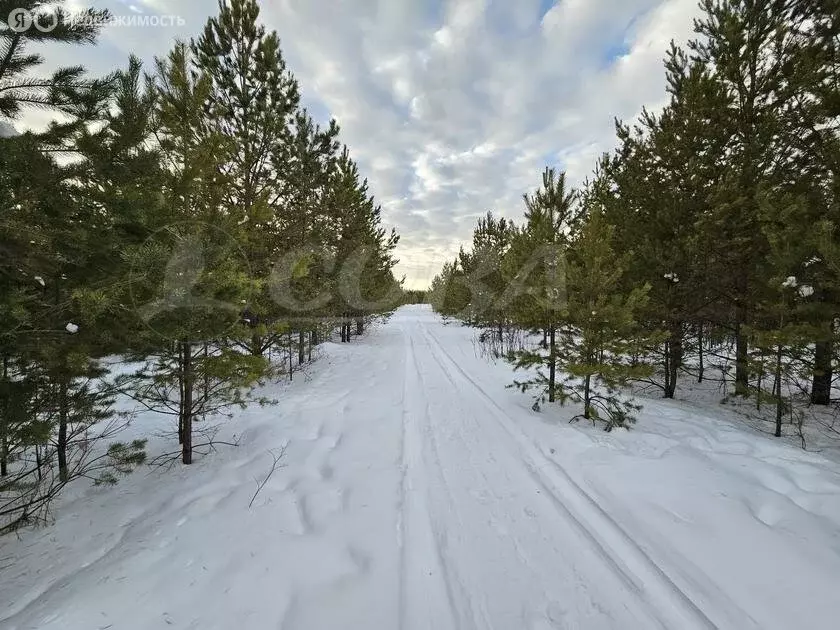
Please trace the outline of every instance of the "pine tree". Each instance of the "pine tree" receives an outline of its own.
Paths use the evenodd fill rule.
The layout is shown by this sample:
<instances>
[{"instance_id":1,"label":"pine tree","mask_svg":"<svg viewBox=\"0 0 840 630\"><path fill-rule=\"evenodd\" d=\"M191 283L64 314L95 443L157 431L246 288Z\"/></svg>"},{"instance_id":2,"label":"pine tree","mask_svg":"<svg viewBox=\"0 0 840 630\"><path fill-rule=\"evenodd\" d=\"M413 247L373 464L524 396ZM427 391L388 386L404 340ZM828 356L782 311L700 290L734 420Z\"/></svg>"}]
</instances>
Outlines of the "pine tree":
<instances>
[{"instance_id":1,"label":"pine tree","mask_svg":"<svg viewBox=\"0 0 840 630\"><path fill-rule=\"evenodd\" d=\"M361 334L363 317L390 310L398 304L401 296L401 288L393 276L392 270L397 261L392 256L400 238L394 230L386 231L381 225L381 210L369 193L368 181L362 178L346 147L338 160L327 206L335 222L334 227L336 237L334 273L332 277L333 299L332 312L339 317L342 341L349 342L352 332L352 324L355 319L357 334Z\"/></svg>"},{"instance_id":2,"label":"pine tree","mask_svg":"<svg viewBox=\"0 0 840 630\"><path fill-rule=\"evenodd\" d=\"M576 191L567 189L564 173L548 168L543 174L542 187L533 194L525 196L525 225L513 235L510 246L503 263L504 275L509 285L502 299L513 322L524 329L544 332L544 348L517 350L508 357L519 368L541 365L549 370L546 377L538 370L538 382L544 381L544 392L549 402L554 402L557 391L556 380L557 364L560 359L557 344L557 334L566 300L566 274L564 253L568 246L570 233L576 221L575 207Z\"/></svg>"},{"instance_id":3,"label":"pine tree","mask_svg":"<svg viewBox=\"0 0 840 630\"><path fill-rule=\"evenodd\" d=\"M278 239L275 243L275 257L269 282L269 292L280 318L290 323L289 335L297 331L298 364L305 361L318 337L319 321L329 317L330 291L330 272L334 263L334 229L332 217L328 214L329 192L338 157L338 125L332 120L326 128L317 125L306 110L296 112L294 123L294 138L289 149L282 200L283 212L276 215ZM294 368L290 357L289 374L290 379ZM309 335L307 356L307 330Z\"/></svg>"},{"instance_id":4,"label":"pine tree","mask_svg":"<svg viewBox=\"0 0 840 630\"><path fill-rule=\"evenodd\" d=\"M579 402L583 407L582 418L605 421L607 431L634 421L632 413L640 408L620 394L620 388L632 379L650 375L650 366L631 363L630 358L653 341L644 332L637 319L645 305L649 288L646 284L623 293L621 282L629 258L617 258L610 245L614 228L607 223L599 209L590 209L585 220L576 232L567 253L566 278L566 299L557 321L556 349L553 354L556 366L563 376L554 384L538 370L536 378L514 383L523 391L538 387L535 409L544 401ZM517 369L534 367L533 353L519 353L515 364Z\"/></svg>"},{"instance_id":5,"label":"pine tree","mask_svg":"<svg viewBox=\"0 0 840 630\"><path fill-rule=\"evenodd\" d=\"M0 473L5 478L9 473L9 460L23 457L27 449L43 447L50 440L53 424L38 417L32 412L33 401L40 391L50 385L39 375L39 348L47 346L49 337L68 334L61 328L52 331L49 314L50 306L45 289L56 275L47 272L56 266L56 244L47 229L48 225L62 225L62 215L58 210L67 199L58 169L53 160L42 153L40 143L29 135L0 140L0 238L3 245L0 260L0 277L3 281L0 295L1 331L3 373L0 391ZM3 505L3 517L10 518L9 505Z\"/></svg>"},{"instance_id":6,"label":"pine tree","mask_svg":"<svg viewBox=\"0 0 840 630\"><path fill-rule=\"evenodd\" d=\"M9 300L2 300L12 326L2 331L3 374L0 398L2 458L0 469L8 474L8 460L14 455L18 461L14 475L4 485L0 528L14 527L40 517L61 488L75 478L88 477L100 482L115 482L114 471L125 472L144 460L143 441L111 444L105 457L95 455L99 443L112 437L124 419L113 411L113 392L97 383L106 374L100 358L115 348L110 332L119 328L105 303L99 299L116 277L113 253L117 246L112 228L113 210L97 195L91 195L81 174L87 167L77 162L61 166L45 151L48 147L43 136L26 135L2 140L6 150L0 196L9 209L0 225L4 240L10 247L0 263L4 283L9 287ZM103 258L104 251L112 254L108 263ZM83 131L79 126L66 140Z\"/></svg>"},{"instance_id":7,"label":"pine tree","mask_svg":"<svg viewBox=\"0 0 840 630\"><path fill-rule=\"evenodd\" d=\"M695 29L700 37L689 44L698 61L713 70L715 79L726 95L727 105L714 133L722 133L730 139L723 153L728 174L716 189L713 196L714 208L704 220L703 228L710 235L706 242L716 246L710 251L719 265L709 271L720 277L724 284L719 289L726 305L731 309L736 348L735 392L741 396L749 393L748 339L742 328L750 323L759 289L763 284L763 262L769 250L758 222L758 195L775 164L786 161L790 152L782 131L780 104L791 97L792 87L786 76L796 47L790 23L792 3L786 0L755 2L747 0L703 0L704 17L696 22Z\"/></svg>"},{"instance_id":8,"label":"pine tree","mask_svg":"<svg viewBox=\"0 0 840 630\"><path fill-rule=\"evenodd\" d=\"M244 354L224 343L227 334L239 323L241 308L256 288L235 238L235 219L222 211L228 180L218 168L234 150L231 141L217 126L215 117L207 118L204 107L212 86L209 74L194 75L190 68L188 46L178 42L166 60L158 60L156 77L157 104L156 117L164 162L168 167L163 188L165 198L153 238L127 251L133 271L132 290L141 317L147 328L146 366L131 379L139 382L135 397L153 411L176 415L184 465L193 462L193 422L245 404L258 381L266 375L268 364L261 356Z\"/></svg>"},{"instance_id":9,"label":"pine tree","mask_svg":"<svg viewBox=\"0 0 840 630\"><path fill-rule=\"evenodd\" d=\"M45 61L43 56L31 50L33 46L54 43L85 45L95 43L102 26L110 15L107 10L86 9L78 18L70 21L59 0L0 0L0 105L0 121L19 118L25 108L43 108L60 111L68 117L68 122L54 122L44 137L59 146L67 135L85 124L99 118L103 107L109 96L111 77L100 79L87 79L83 66L70 66L59 68L48 78L32 74ZM33 24L25 30L7 22L17 8L27 11L40 22L53 28L38 29Z\"/></svg>"},{"instance_id":10,"label":"pine tree","mask_svg":"<svg viewBox=\"0 0 840 630\"><path fill-rule=\"evenodd\" d=\"M470 301L470 292L466 277L459 265L459 261L455 260L451 262L444 263L442 270L432 281L428 297L435 311L446 317L467 318Z\"/></svg>"},{"instance_id":11,"label":"pine tree","mask_svg":"<svg viewBox=\"0 0 840 630\"><path fill-rule=\"evenodd\" d=\"M794 190L782 191L775 189L762 194L760 207L764 233L771 249L766 262L770 272L757 306L755 323L748 330L754 341L756 349L752 356L752 363L760 375L772 374L772 392L769 397L775 404L775 437L781 437L783 416L786 411L793 413L794 395L784 390L813 373L812 368L803 369L813 338L824 338L820 327L824 321L821 302L812 299L815 293L814 282L820 282L819 269L813 256L814 242L801 234L804 227L798 220L807 204ZM760 378L756 390L757 407L765 396Z\"/></svg>"},{"instance_id":12,"label":"pine tree","mask_svg":"<svg viewBox=\"0 0 840 630\"><path fill-rule=\"evenodd\" d=\"M283 232L290 209L286 205L289 186L287 164L293 153L293 126L300 102L298 83L287 69L276 32L267 33L259 21L259 6L255 0L220 0L219 15L209 20L200 38L192 43L195 67L209 78L212 86L206 105L219 119L220 132L233 141L228 161L219 164L220 171L229 181L225 202L231 213L237 215L245 253L260 289L252 295L248 310L248 327L250 351L261 356L272 344L276 335L286 330L287 326L278 320L280 314L270 296L269 281L272 264L285 253L278 248L289 241Z\"/></svg>"},{"instance_id":13,"label":"pine tree","mask_svg":"<svg viewBox=\"0 0 840 630\"><path fill-rule=\"evenodd\" d=\"M836 0L815 0L811 2L795 2L792 22L798 45L795 62L791 63L789 76L793 87L800 96L788 102L785 136L797 150L793 162L787 165L798 190L801 212L796 222L802 229L800 238L812 244L810 272L819 276L812 281L815 291L811 301L820 311L819 333L814 339L814 364L811 393L811 404L826 405L830 403L836 351L834 320L840 313L840 282L826 255L840 238L840 208L837 183L840 179L840 144L838 76L840 69L840 51L836 43L840 30L840 7Z\"/></svg>"},{"instance_id":14,"label":"pine tree","mask_svg":"<svg viewBox=\"0 0 840 630\"><path fill-rule=\"evenodd\" d=\"M724 96L702 63L690 61L682 50L672 46L665 63L671 101L659 116L645 110L635 127L617 125L620 146L615 155L603 160L590 192L604 208L606 219L617 228L613 245L619 254L633 252L625 280L627 286L651 285L645 318L652 330L663 329L668 332L661 354L664 397L674 398L690 327L702 332L705 321L715 314L716 291L707 269L715 263L708 253L716 251L717 243L704 244L704 237L714 238L714 234L701 232L698 227L711 210L710 195L716 184L722 180L723 172L719 157L728 139L714 130L720 126L718 119L725 108ZM702 358L702 334L698 334L697 351Z\"/></svg>"},{"instance_id":15,"label":"pine tree","mask_svg":"<svg viewBox=\"0 0 840 630\"><path fill-rule=\"evenodd\" d=\"M507 327L507 316L503 299L506 285L502 270L502 262L509 248L513 232L513 225L504 218L496 219L490 211L486 216L480 219L473 235L472 250L468 253L462 250L459 255L460 264L467 278L467 286L471 292L470 307L470 320L475 324L486 328L484 339L495 337L499 344L503 343L504 332Z\"/></svg>"}]
</instances>

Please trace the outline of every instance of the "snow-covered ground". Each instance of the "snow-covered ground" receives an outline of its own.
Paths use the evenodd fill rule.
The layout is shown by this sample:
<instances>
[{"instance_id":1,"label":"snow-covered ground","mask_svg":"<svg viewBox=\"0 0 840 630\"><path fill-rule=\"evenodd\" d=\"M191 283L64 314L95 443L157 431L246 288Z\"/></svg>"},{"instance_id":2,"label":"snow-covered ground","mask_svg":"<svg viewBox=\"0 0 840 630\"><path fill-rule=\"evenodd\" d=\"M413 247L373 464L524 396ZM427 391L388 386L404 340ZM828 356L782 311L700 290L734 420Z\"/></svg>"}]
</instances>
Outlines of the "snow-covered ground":
<instances>
[{"instance_id":1,"label":"snow-covered ground","mask_svg":"<svg viewBox=\"0 0 840 630\"><path fill-rule=\"evenodd\" d=\"M280 405L246 410L222 430L219 440L237 433L242 445L221 450L189 468L141 470L112 488L83 488L60 503L56 525L0 540L0 628L53 630L195 628L446 630L450 629L545 630L552 629L837 628L840 611L840 463L752 432L721 410L672 401L647 400L636 429L611 432L566 422L577 410L557 408L534 414L529 397L505 387L512 379L510 368L477 357L470 328L444 324L426 306L403 307L388 323L349 345L327 344L310 377L268 389ZM282 463L248 509L256 490L285 446ZM157 419L140 417L133 430L149 433Z\"/></svg>"}]
</instances>

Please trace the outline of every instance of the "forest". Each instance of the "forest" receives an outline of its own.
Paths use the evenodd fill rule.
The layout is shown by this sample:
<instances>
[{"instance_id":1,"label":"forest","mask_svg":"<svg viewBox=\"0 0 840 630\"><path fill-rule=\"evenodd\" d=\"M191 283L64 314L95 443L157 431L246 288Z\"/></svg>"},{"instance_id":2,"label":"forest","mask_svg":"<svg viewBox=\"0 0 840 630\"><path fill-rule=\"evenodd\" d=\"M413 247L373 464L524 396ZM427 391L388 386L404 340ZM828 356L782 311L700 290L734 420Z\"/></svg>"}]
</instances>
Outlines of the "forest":
<instances>
[{"instance_id":1,"label":"forest","mask_svg":"<svg viewBox=\"0 0 840 630\"><path fill-rule=\"evenodd\" d=\"M607 429L630 424L638 407L627 388L641 384L654 387L664 398L675 398L685 384L718 379L725 398L772 412L776 437L786 424L801 425L806 410L833 417L832 396L840 344L837 340L840 311L840 48L840 4L833 0L747 2L702 0L693 38L683 47L672 44L665 57L668 104L660 111L644 110L635 122L616 121L617 148L599 159L591 176L575 190L560 169L547 168L537 189L524 197L524 221L488 213L477 222L470 248L462 250L436 277L428 297L438 312L482 328L481 341L528 375L513 385L535 394L535 409L553 401L579 404L581 418L602 421Z\"/></svg>"},{"instance_id":2,"label":"forest","mask_svg":"<svg viewBox=\"0 0 840 630\"><path fill-rule=\"evenodd\" d=\"M172 440L184 465L215 446L201 426L247 404L272 404L258 393L260 384L292 374L312 357L312 348L339 330L341 342L363 333L369 319L389 311L404 299L393 271L398 234L382 226L381 210L347 147L342 144L336 122L320 126L302 104L301 87L285 62L277 33L265 31L256 0L221 0L218 12L192 40L178 42L149 68L133 57L109 76L91 77L82 66L61 67L44 79L38 72L53 44L95 46L109 12L92 8L70 20L58 0L1 0L0 16L23 7L44 27L0 29L0 413L0 532L46 520L51 502L76 478L108 485L146 460L145 441L118 439L133 414L115 403L127 397L141 410L172 416ZM12 123L34 107L51 113L55 119L45 130L17 133Z\"/></svg>"}]
</instances>

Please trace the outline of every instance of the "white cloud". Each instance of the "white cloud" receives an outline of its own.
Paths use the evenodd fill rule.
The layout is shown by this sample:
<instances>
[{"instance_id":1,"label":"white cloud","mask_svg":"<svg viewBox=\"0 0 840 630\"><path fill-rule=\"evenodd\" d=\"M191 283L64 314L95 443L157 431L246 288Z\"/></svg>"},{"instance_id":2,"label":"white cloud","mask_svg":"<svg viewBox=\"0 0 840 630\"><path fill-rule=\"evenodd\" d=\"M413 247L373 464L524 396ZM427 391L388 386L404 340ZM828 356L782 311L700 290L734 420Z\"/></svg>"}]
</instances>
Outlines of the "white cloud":
<instances>
[{"instance_id":1,"label":"white cloud","mask_svg":"<svg viewBox=\"0 0 840 630\"><path fill-rule=\"evenodd\" d=\"M0 138L12 137L18 134L17 129L11 124L0 120Z\"/></svg>"},{"instance_id":2,"label":"white cloud","mask_svg":"<svg viewBox=\"0 0 840 630\"><path fill-rule=\"evenodd\" d=\"M685 42L697 11L696 0L562 0L541 16L541 0L497 2L486 0L441 0L437 3L382 0L279 0L261 4L266 24L278 30L289 64L301 82L306 102L329 112L341 122L343 135L384 208L384 220L402 232L399 272L408 275L412 285L425 285L444 262L469 240L475 218L492 209L515 219L522 215L521 195L539 184L541 171L548 162L568 170L571 181L579 183L590 173L599 154L614 147L614 118L633 119L644 105L655 108L665 102L663 58L670 39ZM167 51L174 37L198 36L206 18L216 11L216 1L141 0L133 3L147 12L183 16L183 29L109 29L104 38L105 49L74 49L79 61L104 72L134 52L148 60ZM129 13L128 3L104 0L96 6L108 6L115 13Z\"/></svg>"}]
</instances>

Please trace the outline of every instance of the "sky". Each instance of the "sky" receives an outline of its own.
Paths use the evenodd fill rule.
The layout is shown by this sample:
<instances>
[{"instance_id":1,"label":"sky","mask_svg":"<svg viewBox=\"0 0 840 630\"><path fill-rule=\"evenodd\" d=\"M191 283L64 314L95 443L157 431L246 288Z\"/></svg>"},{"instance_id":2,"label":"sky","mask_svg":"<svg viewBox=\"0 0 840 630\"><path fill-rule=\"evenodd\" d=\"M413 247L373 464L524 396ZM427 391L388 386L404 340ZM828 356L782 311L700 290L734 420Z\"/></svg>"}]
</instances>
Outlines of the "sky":
<instances>
[{"instance_id":1,"label":"sky","mask_svg":"<svg viewBox=\"0 0 840 630\"><path fill-rule=\"evenodd\" d=\"M300 82L305 104L319 122L335 117L342 128L341 140L349 146L383 211L383 222L400 233L398 277L405 276L407 288L424 288L461 245L469 243L476 220L488 211L517 220L523 216L522 195L538 187L546 165L565 170L573 186L591 174L599 155L615 147L615 119L634 120L644 107L659 109L666 101L662 59L672 39L681 45L691 37L698 0L261 0L261 17L268 29L278 31L287 63ZM179 18L159 20L166 26L108 26L96 47L61 46L46 52L44 71L71 63L82 64L98 75L124 66L131 52L150 65L155 56L166 55L175 38L197 37L209 17L217 12L217 0L70 0L64 4L72 11L87 6L109 9L115 16L150 15ZM45 112L29 112L16 126L39 126L45 122Z\"/></svg>"}]
</instances>

